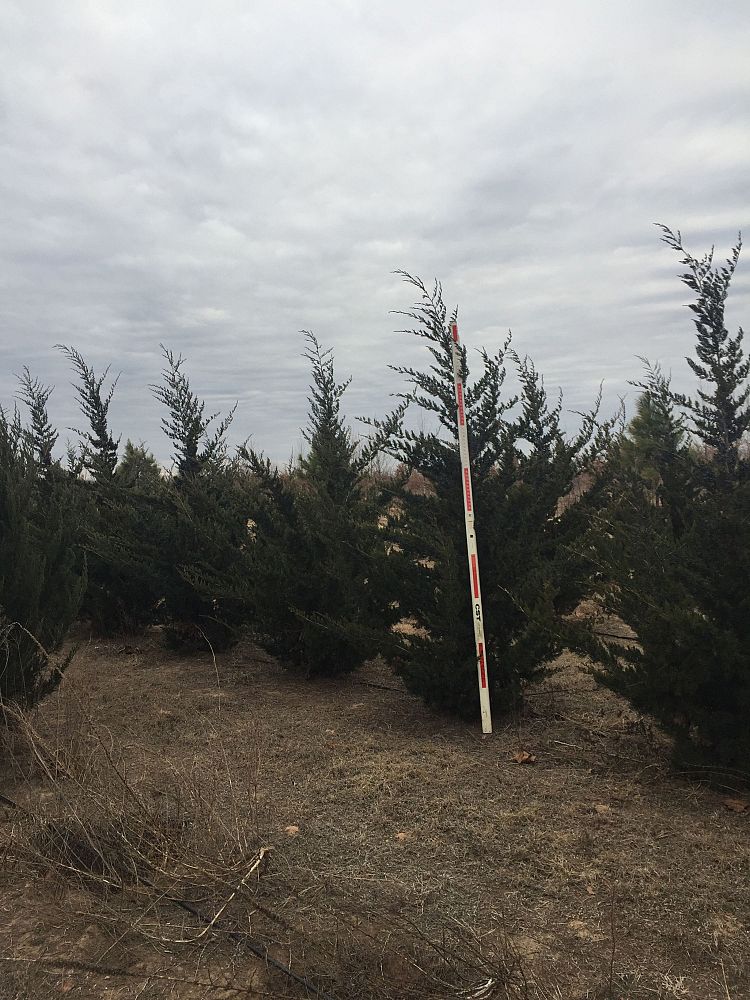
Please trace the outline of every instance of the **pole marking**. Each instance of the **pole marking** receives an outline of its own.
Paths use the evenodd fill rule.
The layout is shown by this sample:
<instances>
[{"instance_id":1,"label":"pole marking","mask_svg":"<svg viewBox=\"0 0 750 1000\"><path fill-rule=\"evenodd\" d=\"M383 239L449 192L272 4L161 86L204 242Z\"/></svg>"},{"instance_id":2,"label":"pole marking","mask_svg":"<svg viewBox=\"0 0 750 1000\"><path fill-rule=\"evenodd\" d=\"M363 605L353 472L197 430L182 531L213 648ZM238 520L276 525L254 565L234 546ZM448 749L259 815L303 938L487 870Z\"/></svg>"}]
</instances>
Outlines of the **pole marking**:
<instances>
[{"instance_id":1,"label":"pole marking","mask_svg":"<svg viewBox=\"0 0 750 1000\"><path fill-rule=\"evenodd\" d=\"M478 655L480 674L480 682L482 689L487 689L487 683L484 652L483 643L478 643Z\"/></svg>"},{"instance_id":2,"label":"pole marking","mask_svg":"<svg viewBox=\"0 0 750 1000\"><path fill-rule=\"evenodd\" d=\"M458 409L458 417L459 425L463 426L465 423L465 416L463 392L463 386L461 382L457 383L456 390Z\"/></svg>"},{"instance_id":3,"label":"pole marking","mask_svg":"<svg viewBox=\"0 0 750 1000\"><path fill-rule=\"evenodd\" d=\"M470 474L470 470L468 466L463 469L465 496L465 505L467 513L472 513L472 498Z\"/></svg>"}]
</instances>

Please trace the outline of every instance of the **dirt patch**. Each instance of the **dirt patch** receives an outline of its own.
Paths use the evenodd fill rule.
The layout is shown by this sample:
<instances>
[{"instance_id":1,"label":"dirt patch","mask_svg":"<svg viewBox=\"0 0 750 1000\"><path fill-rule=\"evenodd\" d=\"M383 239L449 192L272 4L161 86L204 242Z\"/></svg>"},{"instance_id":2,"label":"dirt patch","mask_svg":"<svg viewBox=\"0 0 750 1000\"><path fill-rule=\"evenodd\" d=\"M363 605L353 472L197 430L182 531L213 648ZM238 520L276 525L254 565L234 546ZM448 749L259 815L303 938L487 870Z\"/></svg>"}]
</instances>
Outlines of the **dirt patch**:
<instances>
[{"instance_id":1,"label":"dirt patch","mask_svg":"<svg viewBox=\"0 0 750 1000\"><path fill-rule=\"evenodd\" d=\"M263 941L272 955L338 996L459 996L450 966L462 954L463 996L560 998L669 997L734 1000L750 995L750 816L727 809L721 795L669 772L669 744L614 696L597 688L574 657L562 657L554 674L531 692L524 715L500 721L494 736L427 712L380 663L338 682L301 683L249 644L220 657L180 658L161 649L156 635L119 644L85 643L58 692L31 719L49 754L45 764L18 748L4 756L2 790L36 818L0 806L0 838L8 846L0 880L0 996L156 997L305 996L305 992L225 933L146 893L143 870L130 876L98 866L115 887L69 874L81 858L52 838L36 840L36 860L20 849L40 827L74 810L106 832L106 817L93 809L91 788L109 788L123 829L135 831L134 807L123 790L128 783L147 803L148 819L170 831L169 849L146 839L138 848L152 867L162 849L174 894L192 892L199 910L211 917L233 891L233 878L261 846L272 848L258 873L228 902L221 925ZM429 981L419 979L414 957L444 951ZM102 747L124 773L121 788ZM202 868L190 881L189 865Z\"/></svg>"}]
</instances>

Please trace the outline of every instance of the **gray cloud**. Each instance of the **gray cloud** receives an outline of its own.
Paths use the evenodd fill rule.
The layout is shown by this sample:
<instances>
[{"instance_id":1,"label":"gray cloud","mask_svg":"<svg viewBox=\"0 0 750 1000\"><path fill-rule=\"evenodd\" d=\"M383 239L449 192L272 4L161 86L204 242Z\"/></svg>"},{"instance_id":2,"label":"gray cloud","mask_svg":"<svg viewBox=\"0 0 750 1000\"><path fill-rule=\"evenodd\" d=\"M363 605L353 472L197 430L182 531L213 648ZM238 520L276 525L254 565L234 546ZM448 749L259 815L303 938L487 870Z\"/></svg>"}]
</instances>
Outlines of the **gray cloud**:
<instances>
[{"instance_id":1,"label":"gray cloud","mask_svg":"<svg viewBox=\"0 0 750 1000\"><path fill-rule=\"evenodd\" d=\"M15 373L27 362L42 379L56 384L52 413L62 428L78 423L64 359L51 349L56 342L74 343L96 367L123 371L112 412L116 431L147 442L166 460L158 406L146 390L160 372L159 341L186 355L194 386L217 409L239 400L235 439L246 437L281 461L301 442L307 379L299 330L309 328L336 350L340 374L353 373L349 413L382 414L399 385L388 363L420 363L419 346L392 332L401 324L388 310L409 307L412 295L391 272L400 267L443 283L447 300L460 303L463 337L469 345L497 346L512 327L517 349L533 356L551 388L561 384L569 409L585 408L603 379L610 408L639 370L636 354L661 359L680 386L690 384L683 360L693 339L676 257L660 244L654 220L678 227L698 253L714 242L723 254L747 219L747 164L750 159L750 23L743 0L709 8L697 3L649 2L497 4L320 2L185 2L0 2L0 403L12 401ZM729 314L735 326L747 312L750 288L746 264L738 275Z\"/></svg>"}]
</instances>

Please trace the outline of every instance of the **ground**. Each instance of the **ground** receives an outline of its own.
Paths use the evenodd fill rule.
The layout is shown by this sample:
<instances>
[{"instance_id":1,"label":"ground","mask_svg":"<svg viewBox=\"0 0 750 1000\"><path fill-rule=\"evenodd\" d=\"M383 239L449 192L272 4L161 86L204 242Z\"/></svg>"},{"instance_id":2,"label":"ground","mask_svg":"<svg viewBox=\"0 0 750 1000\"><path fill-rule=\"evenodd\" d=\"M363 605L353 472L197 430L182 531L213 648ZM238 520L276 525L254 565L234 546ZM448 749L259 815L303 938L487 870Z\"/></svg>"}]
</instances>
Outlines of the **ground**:
<instances>
[{"instance_id":1,"label":"ground","mask_svg":"<svg viewBox=\"0 0 750 1000\"><path fill-rule=\"evenodd\" d=\"M32 727L9 738L0 760L0 790L20 808L0 805L0 844L7 844L0 880L0 997L221 998L255 996L391 997L672 998L740 1000L750 996L750 817L741 791L706 786L669 768L669 743L613 695L599 689L578 660L564 655L549 678L530 691L526 711L497 718L494 736L430 713L379 663L345 680L311 683L287 673L249 643L213 658L209 650L187 657L163 651L157 633L105 644L86 636L60 688L31 718ZM308 982L294 982L249 949L257 944ZM173 904L176 897L190 901L202 919Z\"/></svg>"}]
</instances>

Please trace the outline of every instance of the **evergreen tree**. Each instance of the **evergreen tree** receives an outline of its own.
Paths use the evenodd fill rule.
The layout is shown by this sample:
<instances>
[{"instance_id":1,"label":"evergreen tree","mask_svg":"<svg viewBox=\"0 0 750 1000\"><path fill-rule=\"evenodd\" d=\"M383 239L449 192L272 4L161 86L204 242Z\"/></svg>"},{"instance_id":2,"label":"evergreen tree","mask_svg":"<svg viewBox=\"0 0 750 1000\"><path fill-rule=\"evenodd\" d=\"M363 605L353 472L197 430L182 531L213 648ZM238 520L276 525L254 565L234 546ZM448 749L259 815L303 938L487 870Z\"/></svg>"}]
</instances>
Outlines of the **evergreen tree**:
<instances>
[{"instance_id":1,"label":"evergreen tree","mask_svg":"<svg viewBox=\"0 0 750 1000\"><path fill-rule=\"evenodd\" d=\"M643 383L632 383L643 390L636 401L636 412L629 424L622 444L625 458L639 475L657 491L664 481L665 466L677 451L685 436L683 421L674 415L670 380L662 374L660 367L645 362L647 368L646 375L647 381Z\"/></svg>"},{"instance_id":2,"label":"evergreen tree","mask_svg":"<svg viewBox=\"0 0 750 1000\"><path fill-rule=\"evenodd\" d=\"M31 446L33 454L39 467L46 476L53 464L53 450L59 436L48 419L47 404L53 388L41 385L37 378L32 378L28 367L24 366L23 372L18 378L20 385L19 396L29 409L30 427L24 431L24 435Z\"/></svg>"},{"instance_id":3,"label":"evergreen tree","mask_svg":"<svg viewBox=\"0 0 750 1000\"><path fill-rule=\"evenodd\" d=\"M149 533L151 514L149 493L123 477L118 465L119 438L115 440L109 427L109 409L117 382L117 377L105 388L109 367L99 377L76 348L57 345L73 365L77 380L73 387L89 428L78 432L82 445L77 461L80 469L88 471L88 477L77 476L79 501L86 509L83 530L83 542L88 558L88 584L81 611L99 633L106 634L135 631L152 622L157 598L150 566L143 558L143 544ZM126 454L131 467L134 459L132 451Z\"/></svg>"},{"instance_id":4,"label":"evergreen tree","mask_svg":"<svg viewBox=\"0 0 750 1000\"><path fill-rule=\"evenodd\" d=\"M683 415L677 412L670 378L665 376L658 364L653 365L645 359L641 359L645 369L643 381L630 383L642 391L637 401L636 412L625 432L614 442L610 455L610 471L619 470L621 482L623 472L630 473L627 489L647 487L646 498L651 500L658 506L666 506L670 516L675 523L675 530L679 531L687 498L688 478L694 470Z\"/></svg>"},{"instance_id":5,"label":"evergreen tree","mask_svg":"<svg viewBox=\"0 0 750 1000\"><path fill-rule=\"evenodd\" d=\"M156 397L167 407L168 415L161 422L175 449L175 474L159 490L142 550L147 555L160 591L160 615L168 642L177 647L205 646L207 640L214 649L225 648L237 640L246 612L241 601L218 590L221 580L237 577L247 536L247 500L242 494L227 455L225 436L235 408L210 431L210 425L219 415L205 416L205 403L194 393L184 369L184 359L163 348L166 365L163 385L151 387Z\"/></svg>"},{"instance_id":6,"label":"evergreen tree","mask_svg":"<svg viewBox=\"0 0 750 1000\"><path fill-rule=\"evenodd\" d=\"M149 452L143 443L136 445L128 439L122 456L114 472L114 478L122 486L134 489L147 490L152 490L158 487L162 480L162 472L153 454Z\"/></svg>"},{"instance_id":7,"label":"evergreen tree","mask_svg":"<svg viewBox=\"0 0 750 1000\"><path fill-rule=\"evenodd\" d=\"M332 352L323 350L314 336L308 332L306 356L311 365L312 379L309 400L309 423L302 433L310 448L297 467L282 475L257 453L243 452L255 488L256 505L252 515L252 541L247 548L250 567L246 577L255 583L255 638L285 665L311 676L334 675L352 671L382 650L399 615L393 605L396 566L388 556L387 511L392 501L392 493L371 475L372 466L402 408L361 446L354 439L341 412L341 399L351 380L336 382Z\"/></svg>"},{"instance_id":8,"label":"evergreen tree","mask_svg":"<svg viewBox=\"0 0 750 1000\"><path fill-rule=\"evenodd\" d=\"M109 372L109 366L99 378L76 349L62 345L56 345L72 364L79 381L73 385L83 414L89 422L89 431L78 432L83 442L83 454L84 464L96 482L105 483L112 480L118 459L119 438L116 442L110 434L108 415L109 408L119 376L113 379L107 393L103 395L103 386Z\"/></svg>"},{"instance_id":9,"label":"evergreen tree","mask_svg":"<svg viewBox=\"0 0 750 1000\"><path fill-rule=\"evenodd\" d=\"M185 358L175 355L162 344L162 351L166 366L163 372L163 384L150 387L156 398L167 408L168 414L161 422L167 436L174 446L174 460L176 468L176 480L182 481L198 474L213 462L221 466L226 460L225 435L232 422L236 407L210 432L209 427L220 414L205 415L205 403L192 390L188 379L183 369Z\"/></svg>"},{"instance_id":10,"label":"evergreen tree","mask_svg":"<svg viewBox=\"0 0 750 1000\"><path fill-rule=\"evenodd\" d=\"M742 344L744 334L741 326L735 336L731 336L725 325L725 303L741 250L740 237L723 267L715 267L713 263L714 248L698 260L684 248L680 232L673 233L667 226L661 226L664 243L684 255L681 262L687 269L681 277L682 282L695 293L695 301L688 305L695 317L696 336L695 351L697 359L685 358L699 382L696 399L681 394L675 397L690 415L696 435L704 444L715 451L715 467L722 476L732 478L738 472L739 445L750 426L750 357L745 357Z\"/></svg>"},{"instance_id":11,"label":"evergreen tree","mask_svg":"<svg viewBox=\"0 0 750 1000\"><path fill-rule=\"evenodd\" d=\"M12 420L0 408L0 696L29 708L56 687L73 654L61 654L61 646L79 608L85 584L85 565L79 545L80 514L71 481L51 456L56 435L49 422L46 405L51 392L25 370L21 380L21 396L30 409L31 428L23 429L17 414Z\"/></svg>"},{"instance_id":12,"label":"evergreen tree","mask_svg":"<svg viewBox=\"0 0 750 1000\"><path fill-rule=\"evenodd\" d=\"M82 610L97 631L105 635L136 632L154 623L161 590L156 553L162 488L158 479L139 482L121 481L116 474L111 482L96 484L79 480L79 489L85 493L89 515L84 534L84 543L88 554L89 584Z\"/></svg>"},{"instance_id":13,"label":"evergreen tree","mask_svg":"<svg viewBox=\"0 0 750 1000\"><path fill-rule=\"evenodd\" d=\"M357 484L361 473L360 463L355 460L357 445L340 412L341 399L351 382L351 378L337 385L331 349L324 351L312 332L304 332L309 347L304 354L311 366L313 383L310 387L309 406L309 423L302 433L309 446L309 451L300 461L301 472L319 493L334 501L345 502Z\"/></svg>"},{"instance_id":14,"label":"evergreen tree","mask_svg":"<svg viewBox=\"0 0 750 1000\"><path fill-rule=\"evenodd\" d=\"M672 392L667 381L653 368L646 380L649 413L658 412L652 458L660 482L656 494L628 461L628 442L618 442L609 462L612 472L610 501L592 535L606 608L627 623L637 635L637 644L603 650L599 680L630 700L636 708L655 717L675 738L675 754L680 763L695 762L750 772L750 591L750 475L740 447L749 370L738 338L725 337L721 317L737 257L734 253L728 269L712 271L710 253L695 265L697 302L697 353L701 363L690 366L699 379L698 402ZM685 437L677 406L685 407L700 440L709 447L698 457ZM670 245L679 245L679 237L669 237Z\"/></svg>"},{"instance_id":15,"label":"evergreen tree","mask_svg":"<svg viewBox=\"0 0 750 1000\"><path fill-rule=\"evenodd\" d=\"M175 648L205 648L207 641L214 650L227 649L238 640L246 624L247 609L243 601L222 585L226 578L237 579L244 566L244 547L247 541L248 501L231 464L214 464L210 470L181 483L169 483L164 494L162 508L156 521L159 531L155 546L155 563L162 592L160 618L164 625L167 642Z\"/></svg>"},{"instance_id":16,"label":"evergreen tree","mask_svg":"<svg viewBox=\"0 0 750 1000\"><path fill-rule=\"evenodd\" d=\"M460 348L483 597L489 682L494 709L499 712L516 705L525 684L542 674L546 665L566 646L589 649L589 637L564 616L584 593L584 562L571 551L586 525L585 511L599 490L593 471L589 492L576 502L564 502L583 473L594 470L609 429L597 427L595 412L586 416L580 434L569 440L560 426L561 400L550 406L543 380L531 362L512 353L508 340L495 355L480 351L483 372L470 382L466 350ZM424 475L432 490L419 494L405 494L395 533L400 552L397 596L401 614L411 627L394 665L409 688L435 707L472 718L477 714L477 674L467 562L450 328L440 285L429 291L419 279L404 275L420 294L420 302L405 315L416 324L409 332L425 341L432 361L427 371L396 366L412 387L407 396L422 410L437 416L438 431L409 431L401 423L390 439L389 452L407 468ZM520 395L506 394L506 359L512 360L520 385Z\"/></svg>"}]
</instances>

